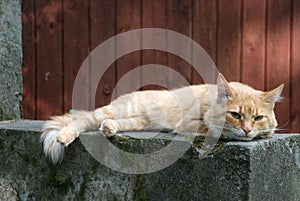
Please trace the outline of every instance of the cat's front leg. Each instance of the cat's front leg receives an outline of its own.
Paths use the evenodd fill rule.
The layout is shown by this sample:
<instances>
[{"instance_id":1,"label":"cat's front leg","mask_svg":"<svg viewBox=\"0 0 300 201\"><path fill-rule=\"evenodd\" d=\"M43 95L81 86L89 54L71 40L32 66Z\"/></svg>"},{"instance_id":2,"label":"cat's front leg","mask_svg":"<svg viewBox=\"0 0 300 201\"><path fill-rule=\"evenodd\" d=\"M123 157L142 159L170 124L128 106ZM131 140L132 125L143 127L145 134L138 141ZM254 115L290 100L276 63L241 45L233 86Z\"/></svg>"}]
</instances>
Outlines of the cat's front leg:
<instances>
[{"instance_id":1,"label":"cat's front leg","mask_svg":"<svg viewBox=\"0 0 300 201\"><path fill-rule=\"evenodd\" d=\"M144 129L148 126L148 122L146 119L138 117L133 117L135 118L121 119L107 119L102 121L99 130L102 131L107 137L115 135L118 131L135 131Z\"/></svg>"},{"instance_id":2,"label":"cat's front leg","mask_svg":"<svg viewBox=\"0 0 300 201\"><path fill-rule=\"evenodd\" d=\"M60 142L62 145L67 146L77 138L81 132L88 130L92 130L96 129L99 121L95 116L94 113L90 113L80 118L75 120L76 121L71 122L66 126L62 128L56 138L58 142Z\"/></svg>"},{"instance_id":3,"label":"cat's front leg","mask_svg":"<svg viewBox=\"0 0 300 201\"><path fill-rule=\"evenodd\" d=\"M118 131L118 126L116 122L116 120L111 119L107 119L103 121L102 121L100 126L99 129L100 131L108 137L115 135Z\"/></svg>"}]
</instances>

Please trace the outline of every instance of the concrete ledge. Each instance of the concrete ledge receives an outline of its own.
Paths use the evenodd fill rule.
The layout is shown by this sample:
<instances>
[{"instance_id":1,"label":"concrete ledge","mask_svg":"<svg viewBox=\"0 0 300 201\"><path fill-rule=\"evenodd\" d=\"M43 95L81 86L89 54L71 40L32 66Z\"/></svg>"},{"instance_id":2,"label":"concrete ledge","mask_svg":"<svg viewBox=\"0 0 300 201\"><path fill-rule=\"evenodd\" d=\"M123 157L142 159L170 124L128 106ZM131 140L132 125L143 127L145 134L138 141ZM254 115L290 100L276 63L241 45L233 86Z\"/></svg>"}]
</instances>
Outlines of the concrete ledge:
<instances>
[{"instance_id":1,"label":"concrete ledge","mask_svg":"<svg viewBox=\"0 0 300 201\"><path fill-rule=\"evenodd\" d=\"M205 159L199 159L197 149L192 146L177 162L162 170L154 173L143 175L130 175L114 171L98 163L84 148L79 139L70 145L67 150L65 159L61 165L54 166L43 156L42 147L39 141L39 136L41 129L42 121L13 121L13 122L0 122L0 199L11 200L209 200L299 200L300 196L300 134L276 134L271 138L249 142L222 142L222 148ZM120 145L126 150L141 152L152 150L164 146L171 139L161 139L157 140L145 139L138 140L130 138L128 139L112 139L113 144Z\"/></svg>"}]
</instances>

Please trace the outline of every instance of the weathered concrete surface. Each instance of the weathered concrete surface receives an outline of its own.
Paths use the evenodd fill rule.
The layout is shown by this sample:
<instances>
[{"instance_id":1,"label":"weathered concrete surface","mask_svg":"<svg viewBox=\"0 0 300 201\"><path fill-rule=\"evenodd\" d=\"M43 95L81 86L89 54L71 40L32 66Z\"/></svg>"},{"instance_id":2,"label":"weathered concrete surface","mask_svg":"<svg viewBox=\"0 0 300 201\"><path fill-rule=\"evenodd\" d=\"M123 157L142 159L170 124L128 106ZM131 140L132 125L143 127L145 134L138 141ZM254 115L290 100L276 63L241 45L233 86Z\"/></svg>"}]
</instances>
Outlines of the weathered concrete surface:
<instances>
[{"instance_id":1,"label":"weathered concrete surface","mask_svg":"<svg viewBox=\"0 0 300 201\"><path fill-rule=\"evenodd\" d=\"M300 200L300 172L299 159L300 135L276 135L269 139L253 141L254 142L229 142L217 153L208 157L203 160L199 160L195 155L193 149L173 165L160 172L149 175L145 175L141 176L144 189L144 194L148 195L150 200L234 200L249 200L253 201L272 200Z\"/></svg>"},{"instance_id":2,"label":"weathered concrete surface","mask_svg":"<svg viewBox=\"0 0 300 201\"><path fill-rule=\"evenodd\" d=\"M67 153L64 162L60 165L55 166L43 156L41 143L39 142L39 138L42 122L20 122L10 123L0 122L0 178L8 183L10 183L20 200L27 201L37 200L35 201L50 200L56 201L67 200L133 200L134 192L133 191L136 179L134 175L128 175L116 172L101 165L88 154L78 140L68 147Z\"/></svg>"},{"instance_id":3,"label":"weathered concrete surface","mask_svg":"<svg viewBox=\"0 0 300 201\"><path fill-rule=\"evenodd\" d=\"M196 148L192 147L176 162L170 166L158 172L142 175L131 175L114 171L100 164L87 153L78 139L68 147L64 161L61 165L54 166L42 155L42 146L39 142L40 125L44 122L30 121L21 121L17 122L0 122L0 195L12 195L10 200L173 200L205 200L209 201L220 200L300 200L300 134L274 135L272 138L250 142L222 142L223 147L206 158L199 160ZM121 148L139 153L152 151L164 146L169 140L155 140L147 139L139 140L128 138L130 139L113 139L112 142Z\"/></svg>"},{"instance_id":4,"label":"weathered concrete surface","mask_svg":"<svg viewBox=\"0 0 300 201\"><path fill-rule=\"evenodd\" d=\"M0 120L20 117L20 102L22 98L22 74L21 69L22 61L21 20L21 0L0 0Z\"/></svg>"},{"instance_id":5,"label":"weathered concrete surface","mask_svg":"<svg viewBox=\"0 0 300 201\"><path fill-rule=\"evenodd\" d=\"M18 200L17 193L13 188L12 183L13 182L6 181L8 180L0 179L0 200L5 200L16 201Z\"/></svg>"}]
</instances>

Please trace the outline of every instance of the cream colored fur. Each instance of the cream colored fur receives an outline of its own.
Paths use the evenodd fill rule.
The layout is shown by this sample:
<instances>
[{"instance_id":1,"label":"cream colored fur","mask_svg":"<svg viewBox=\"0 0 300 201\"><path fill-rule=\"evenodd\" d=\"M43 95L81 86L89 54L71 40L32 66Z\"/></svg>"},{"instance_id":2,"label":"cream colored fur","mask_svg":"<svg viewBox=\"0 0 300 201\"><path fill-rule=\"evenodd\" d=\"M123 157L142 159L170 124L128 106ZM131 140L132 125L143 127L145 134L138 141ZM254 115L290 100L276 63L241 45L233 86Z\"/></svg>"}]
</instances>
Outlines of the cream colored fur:
<instances>
[{"instance_id":1,"label":"cream colored fur","mask_svg":"<svg viewBox=\"0 0 300 201\"><path fill-rule=\"evenodd\" d=\"M44 153L52 159L53 163L61 162L64 154L64 147L68 146L82 132L88 130L93 130L98 128L107 136L111 136L115 134L119 131L130 131L148 129L167 129L181 134L194 133L205 136L209 126L214 126L223 129L222 134L225 138L241 140L251 140L256 137L264 137L273 134L276 129L277 123L273 109L276 101L278 101L283 88L283 85L269 92L264 92L256 90L246 85L235 82L228 83L221 74L217 81L217 85L196 85L168 91L138 91L120 97L107 106L99 108L93 111L78 111L73 114L66 114L62 116L57 116L46 122L43 128L43 132L41 138L44 148ZM225 115L225 124L221 124L222 120ZM238 113L240 116L239 120L236 118Z\"/></svg>"}]
</instances>

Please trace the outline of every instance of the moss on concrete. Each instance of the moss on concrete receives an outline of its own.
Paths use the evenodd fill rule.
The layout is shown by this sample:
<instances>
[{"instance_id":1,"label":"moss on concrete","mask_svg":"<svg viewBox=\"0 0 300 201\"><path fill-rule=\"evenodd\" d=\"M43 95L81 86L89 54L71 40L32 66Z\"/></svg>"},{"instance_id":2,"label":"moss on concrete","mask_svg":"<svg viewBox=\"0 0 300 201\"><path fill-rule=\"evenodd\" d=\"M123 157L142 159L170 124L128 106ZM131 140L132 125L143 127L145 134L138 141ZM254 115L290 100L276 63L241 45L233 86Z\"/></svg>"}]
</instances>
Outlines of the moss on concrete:
<instances>
[{"instance_id":1,"label":"moss on concrete","mask_svg":"<svg viewBox=\"0 0 300 201\"><path fill-rule=\"evenodd\" d=\"M0 121L4 121L11 120L15 119L16 117L12 115L8 115L4 113L4 111L0 105Z\"/></svg>"},{"instance_id":2,"label":"moss on concrete","mask_svg":"<svg viewBox=\"0 0 300 201\"><path fill-rule=\"evenodd\" d=\"M204 144L205 137L201 136L196 136L193 141L193 147L199 148L200 149L204 149L204 151L209 151L209 155L213 155L218 153L218 152L222 150L222 149L226 144L229 141L224 141L220 140L216 143L215 147L211 150L209 150L205 147L203 147L203 142Z\"/></svg>"},{"instance_id":3,"label":"moss on concrete","mask_svg":"<svg viewBox=\"0 0 300 201\"><path fill-rule=\"evenodd\" d=\"M138 175L137 177L136 184L133 188L134 194L134 199L132 200L137 201L147 201L149 200L149 196L147 194L145 183L145 179L142 175Z\"/></svg>"}]
</instances>

